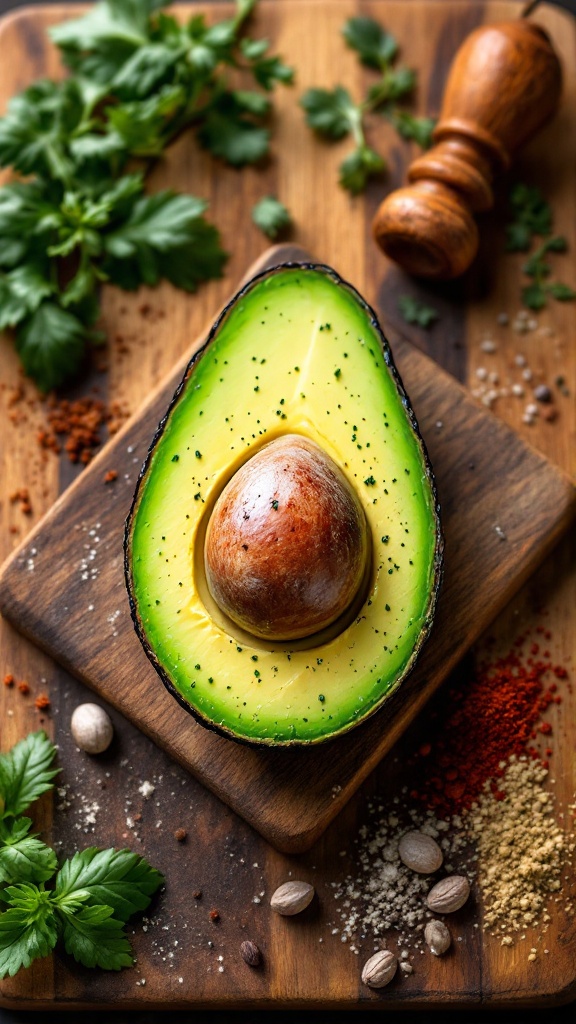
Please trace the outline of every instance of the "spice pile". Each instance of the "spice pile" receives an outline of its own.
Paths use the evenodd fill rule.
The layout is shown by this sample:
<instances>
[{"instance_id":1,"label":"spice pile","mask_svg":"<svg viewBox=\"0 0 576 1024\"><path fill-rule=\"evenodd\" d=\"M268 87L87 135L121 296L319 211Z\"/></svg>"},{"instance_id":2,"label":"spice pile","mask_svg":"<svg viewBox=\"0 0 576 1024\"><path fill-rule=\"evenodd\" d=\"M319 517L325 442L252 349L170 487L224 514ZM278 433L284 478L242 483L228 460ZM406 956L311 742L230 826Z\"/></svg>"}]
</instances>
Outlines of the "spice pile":
<instances>
[{"instance_id":1,"label":"spice pile","mask_svg":"<svg viewBox=\"0 0 576 1024\"><path fill-rule=\"evenodd\" d=\"M425 900L435 877L415 873L401 860L401 839L413 828L435 839L444 854L444 871L457 872L477 884L476 892L483 906L483 928L500 938L503 946L531 938L529 960L536 960L539 950L546 952L544 938L550 920L549 901L561 902L566 913L573 909L569 894L562 894L562 871L576 844L555 821L553 797L544 789L553 752L551 710L562 698L557 686L568 677L565 667L551 663L548 650L540 651L540 643L521 636L510 655L481 666L476 677L464 687L443 693L432 706L430 719L434 741L423 743L407 765L408 784L387 803L369 804L371 823L361 827L357 841L359 871L331 887L339 908L339 922L331 929L358 954L358 942L371 936L379 940L391 931L404 962L425 951L424 931L432 916ZM538 640L550 640L550 633L538 626Z\"/></svg>"}]
</instances>

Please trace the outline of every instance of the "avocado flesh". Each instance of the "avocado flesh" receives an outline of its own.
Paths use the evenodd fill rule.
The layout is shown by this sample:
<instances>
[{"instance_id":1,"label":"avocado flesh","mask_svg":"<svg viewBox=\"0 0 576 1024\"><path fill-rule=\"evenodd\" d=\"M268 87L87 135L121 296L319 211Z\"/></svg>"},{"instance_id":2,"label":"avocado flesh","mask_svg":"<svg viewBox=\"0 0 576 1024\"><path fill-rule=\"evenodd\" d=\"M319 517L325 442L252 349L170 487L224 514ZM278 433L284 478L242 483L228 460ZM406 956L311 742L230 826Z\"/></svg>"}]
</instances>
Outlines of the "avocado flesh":
<instances>
[{"instance_id":1,"label":"avocado flesh","mask_svg":"<svg viewBox=\"0 0 576 1024\"><path fill-rule=\"evenodd\" d=\"M433 480L422 441L374 315L353 290L326 268L294 265L270 271L255 280L234 299L213 329L208 343L189 368L155 440L143 470L127 526L127 577L135 624L146 651L175 697L204 723L236 739L273 745L320 742L346 731L375 711L409 671L430 627L439 581L442 543ZM226 619L209 596L203 569L204 536L211 509L223 488L239 467L269 441L288 433L301 434L316 442L341 467L361 499L371 532L372 556L365 587L351 617L304 641L283 643L257 640Z\"/></svg>"}]
</instances>

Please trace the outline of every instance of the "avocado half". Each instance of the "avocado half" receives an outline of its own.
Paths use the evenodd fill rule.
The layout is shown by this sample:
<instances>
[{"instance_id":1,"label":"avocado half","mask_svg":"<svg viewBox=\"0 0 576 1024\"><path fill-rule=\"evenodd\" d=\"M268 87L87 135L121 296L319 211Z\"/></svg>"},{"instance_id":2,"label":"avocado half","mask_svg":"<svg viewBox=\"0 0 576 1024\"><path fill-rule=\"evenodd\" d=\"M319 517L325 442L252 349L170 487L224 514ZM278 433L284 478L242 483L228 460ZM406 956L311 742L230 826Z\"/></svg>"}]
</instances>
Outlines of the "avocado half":
<instances>
[{"instance_id":1,"label":"avocado half","mask_svg":"<svg viewBox=\"0 0 576 1024\"><path fill-rule=\"evenodd\" d=\"M327 266L289 262L260 274L239 291L217 319L202 349L193 357L157 431L140 474L125 533L125 573L133 621L144 650L170 692L200 723L236 741L269 746L312 745L345 733L376 712L409 674L430 631L441 579L443 545L435 483L424 442L376 315L354 288ZM257 639L228 619L210 596L204 568L204 536L215 502L234 473L268 443L286 434L298 434L318 444L344 472L364 507L371 538L371 556L363 588L345 614L321 632L301 640L284 642Z\"/></svg>"}]
</instances>

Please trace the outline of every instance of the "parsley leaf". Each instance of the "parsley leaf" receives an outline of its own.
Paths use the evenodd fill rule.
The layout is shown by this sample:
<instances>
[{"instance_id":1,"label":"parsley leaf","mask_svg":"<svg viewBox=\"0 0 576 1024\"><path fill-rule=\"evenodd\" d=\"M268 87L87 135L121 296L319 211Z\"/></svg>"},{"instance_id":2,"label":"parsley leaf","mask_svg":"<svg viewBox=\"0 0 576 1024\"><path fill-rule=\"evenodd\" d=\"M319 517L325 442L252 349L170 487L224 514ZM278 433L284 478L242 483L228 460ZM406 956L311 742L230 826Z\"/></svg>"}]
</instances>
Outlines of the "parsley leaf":
<instances>
[{"instance_id":1,"label":"parsley leaf","mask_svg":"<svg viewBox=\"0 0 576 1024\"><path fill-rule=\"evenodd\" d=\"M215 156L224 160L234 167L241 167L249 163L255 163L268 152L270 135L270 131L255 122L248 116L245 104L234 92L225 92L214 101L209 108L197 133L201 145Z\"/></svg>"},{"instance_id":2,"label":"parsley leaf","mask_svg":"<svg viewBox=\"0 0 576 1024\"><path fill-rule=\"evenodd\" d=\"M0 166L11 167L29 180L0 187L0 328L16 328L16 346L25 369L43 391L59 385L78 370L86 346L99 335L92 329L99 312L99 287L104 280L130 290L165 279L191 292L201 282L220 275L226 256L220 246L218 231L201 216L206 205L193 198L161 194L157 201L143 195L143 175L125 173L131 159L156 160L181 133L193 128L203 147L237 168L258 161L268 152L271 132L266 123L275 85L291 83L294 71L269 48L268 40L244 37L245 24L258 0L237 0L232 16L211 24L197 13L182 21L164 12L162 0L100 0L84 14L50 30L71 75L62 81L40 80L14 97L0 123ZM158 223L167 218L163 237Z\"/></svg>"},{"instance_id":3,"label":"parsley leaf","mask_svg":"<svg viewBox=\"0 0 576 1024\"><path fill-rule=\"evenodd\" d=\"M354 148L340 165L340 185L355 195L364 190L370 177L383 171L386 166L384 159L368 143L366 137L366 121L371 112L377 112L389 119L402 137L413 139L426 148L430 143L434 122L429 118L418 118L395 106L396 102L407 97L413 92L416 82L416 74L411 68L393 66L399 51L397 41L374 19L362 16L348 19L341 30L348 45L358 53L361 63L380 72L379 78L371 84L362 102L355 102L349 91L339 84L333 89L310 88L301 96L300 103L304 110L307 124L320 135L336 141L351 134L354 141Z\"/></svg>"},{"instance_id":4,"label":"parsley leaf","mask_svg":"<svg viewBox=\"0 0 576 1024\"><path fill-rule=\"evenodd\" d=\"M506 227L507 237L507 251L528 251L533 235L548 236L552 230L552 209L538 188L518 183L512 187L509 199L513 217L512 222Z\"/></svg>"},{"instance_id":5,"label":"parsley leaf","mask_svg":"<svg viewBox=\"0 0 576 1024\"><path fill-rule=\"evenodd\" d=\"M104 904L110 907L118 920L125 922L135 913L147 908L153 894L163 883L163 876L142 858L128 850L102 850L92 847L77 854L70 860L64 862L56 878L55 897L57 906L64 907L80 891L89 906Z\"/></svg>"},{"instance_id":6,"label":"parsley leaf","mask_svg":"<svg viewBox=\"0 0 576 1024\"><path fill-rule=\"evenodd\" d=\"M143 282L154 286L163 276L186 291L194 291L202 280L219 276L226 257L221 249L217 230L203 219L202 214L206 206L203 201L192 196L177 195L169 190L138 199L127 220L104 237L105 256L103 263L103 272L127 290L135 289Z\"/></svg>"},{"instance_id":7,"label":"parsley leaf","mask_svg":"<svg viewBox=\"0 0 576 1024\"><path fill-rule=\"evenodd\" d=\"M0 977L13 976L23 967L29 967L33 960L47 956L55 946L57 939L57 930L54 911L50 903L50 894L38 889L34 886L20 885L7 888L2 896L10 902L10 908L0 914Z\"/></svg>"},{"instance_id":8,"label":"parsley leaf","mask_svg":"<svg viewBox=\"0 0 576 1024\"><path fill-rule=\"evenodd\" d=\"M334 90L318 88L309 88L300 99L300 103L305 112L307 124L321 135L334 140L338 140L346 136L351 130L353 122L357 118L356 107L348 90L341 86L337 86Z\"/></svg>"},{"instance_id":9,"label":"parsley leaf","mask_svg":"<svg viewBox=\"0 0 576 1024\"><path fill-rule=\"evenodd\" d=\"M424 149L429 148L432 142L432 136L436 123L435 119L426 117L416 117L407 111L401 110L395 110L391 116L391 120L399 135L406 140L413 140Z\"/></svg>"},{"instance_id":10,"label":"parsley leaf","mask_svg":"<svg viewBox=\"0 0 576 1024\"><path fill-rule=\"evenodd\" d=\"M64 904L60 909L63 928L63 938L66 951L86 967L98 967L108 970L119 970L132 965L133 959L130 943L124 932L122 922L113 917L112 907L97 905L84 907L74 912Z\"/></svg>"},{"instance_id":11,"label":"parsley leaf","mask_svg":"<svg viewBox=\"0 0 576 1024\"><path fill-rule=\"evenodd\" d=\"M398 307L403 317L407 323L417 325L425 329L427 329L438 319L439 315L437 310L425 304L412 296L404 295L398 299Z\"/></svg>"},{"instance_id":12,"label":"parsley leaf","mask_svg":"<svg viewBox=\"0 0 576 1024\"><path fill-rule=\"evenodd\" d=\"M81 321L74 315L53 302L45 301L37 309L30 318L20 325L16 335L16 347L26 373L33 378L40 389L45 392L55 388L76 373L82 361L88 333Z\"/></svg>"},{"instance_id":13,"label":"parsley leaf","mask_svg":"<svg viewBox=\"0 0 576 1024\"><path fill-rule=\"evenodd\" d=\"M392 35L388 33L372 18L359 16L347 20L342 30L343 36L350 47L357 51L363 64L369 67L379 70L385 67L394 60L398 52L398 44Z\"/></svg>"},{"instance_id":14,"label":"parsley leaf","mask_svg":"<svg viewBox=\"0 0 576 1024\"><path fill-rule=\"evenodd\" d=\"M20 881L44 882L51 878L57 869L56 853L34 836L29 834L32 823L30 818L18 818L9 825L0 820L0 882L9 883Z\"/></svg>"},{"instance_id":15,"label":"parsley leaf","mask_svg":"<svg viewBox=\"0 0 576 1024\"><path fill-rule=\"evenodd\" d=\"M560 282L546 282L552 273L552 267L547 257L549 253L563 253L567 251L568 245L565 236L552 234L553 218L551 207L537 188L518 183L512 189L510 196L510 204L513 214L513 220L506 227L506 250L513 252L528 252L535 236L544 236L544 240L531 253L522 266L522 272L532 279L532 283L523 287L521 293L523 305L537 312L546 306L548 295L560 301L571 301L576 299L576 293L571 287Z\"/></svg>"},{"instance_id":16,"label":"parsley leaf","mask_svg":"<svg viewBox=\"0 0 576 1024\"><path fill-rule=\"evenodd\" d=\"M560 282L556 282L548 285L547 290L557 301L571 301L576 299L576 291L572 288Z\"/></svg>"},{"instance_id":17,"label":"parsley leaf","mask_svg":"<svg viewBox=\"0 0 576 1024\"><path fill-rule=\"evenodd\" d=\"M52 788L52 780L60 770L51 767L55 754L55 748L48 738L45 732L42 730L31 734L13 746L8 753L0 755L0 813L2 817L16 817L28 808L28 806L42 794Z\"/></svg>"},{"instance_id":18,"label":"parsley leaf","mask_svg":"<svg viewBox=\"0 0 576 1024\"><path fill-rule=\"evenodd\" d=\"M252 215L252 220L261 231L271 239L275 239L278 235L290 227L292 222L290 214L287 208L282 203L272 196L262 198L253 208Z\"/></svg>"},{"instance_id":19,"label":"parsley leaf","mask_svg":"<svg viewBox=\"0 0 576 1024\"><path fill-rule=\"evenodd\" d=\"M386 166L385 162L381 156L368 146L364 145L352 151L349 155L340 165L340 184L355 196L364 190L369 178L382 172Z\"/></svg>"}]
</instances>

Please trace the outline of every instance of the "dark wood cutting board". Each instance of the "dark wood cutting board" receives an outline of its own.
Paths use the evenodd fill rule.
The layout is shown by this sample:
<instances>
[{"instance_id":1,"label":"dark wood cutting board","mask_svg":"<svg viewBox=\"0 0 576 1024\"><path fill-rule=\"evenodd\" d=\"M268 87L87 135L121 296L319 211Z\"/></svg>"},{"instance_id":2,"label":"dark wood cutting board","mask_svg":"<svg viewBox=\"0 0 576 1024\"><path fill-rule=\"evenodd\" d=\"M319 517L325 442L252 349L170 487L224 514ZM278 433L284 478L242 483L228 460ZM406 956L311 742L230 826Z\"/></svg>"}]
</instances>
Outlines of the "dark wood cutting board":
<instances>
[{"instance_id":1,"label":"dark wood cutting board","mask_svg":"<svg viewBox=\"0 0 576 1024\"><path fill-rule=\"evenodd\" d=\"M527 948L543 937L536 927L512 950L482 931L481 880L474 890L478 900L454 927L454 950L446 958L419 958L413 974L376 993L360 984L360 966L374 946L368 933L356 958L341 940L332 886L358 867L355 839L370 819L369 804L386 805L411 778L407 763L431 731L428 713L420 714L345 807L341 805L380 755L387 725L383 716L357 735L311 754L304 782L312 809L339 815L308 854L281 854L147 736L167 736L167 749L184 764L194 755L211 787L259 822L278 843L278 823L296 843L310 841L317 820L287 775L299 769L297 757L266 758L201 731L166 694L132 636L121 579L118 536L143 454L166 399L152 398L148 424L135 428L136 450L126 435L64 499L35 540L26 540L34 570L11 563L5 601L25 611L27 631L89 681L95 673L114 704L129 715L135 710L147 735L111 707L116 733L112 749L97 759L77 752L68 728L73 708L92 694L0 617L0 670L30 681L30 695L0 685L0 741L3 750L41 723L58 745L63 796L45 797L34 809L34 822L65 856L86 845L133 847L166 873L167 883L149 922L134 922L137 968L116 973L83 970L64 954L46 958L0 984L0 1002L20 1009L315 1010L538 1006L575 997L575 920L554 902L545 941L551 955L527 962ZM305 88L343 83L356 97L374 78L341 43L341 23L354 13L375 16L398 38L404 63L418 69L417 112L437 115L448 64L465 35L478 25L519 16L520 0L261 0L253 27L298 68L298 83L275 97L274 151L267 165L236 172L212 160L187 136L153 170L150 187L182 189L207 198L230 257L225 276L188 297L166 286L132 295L104 288L103 301L109 372L97 378L101 394L136 411L185 353L267 244L249 217L253 203L264 195L277 194L295 215L293 240L351 280L380 313L421 420L438 474L446 521L448 570L437 635L413 684L438 679L543 554L572 513L572 495L564 479L398 335L403 334L475 391L480 370L497 374L504 387L523 379L514 359L523 353L534 373L534 382L552 385L557 422L523 423L525 398L498 398L495 414L566 472L576 472L576 358L573 303L552 304L538 316L539 329L520 337L511 326L519 305L521 259L504 252L503 209L483 217L481 256L465 279L448 288L413 282L382 258L371 241L370 221L385 191L400 185L416 147L399 139L388 122L373 118L369 140L388 157L388 174L372 182L363 197L352 199L336 185L348 140L324 146L306 128L296 100ZM77 474L66 458L39 451L35 433L45 426L45 411L26 385L26 400L12 408L11 395L23 385L10 338L0 340L0 440L3 492L0 496L0 554L5 558ZM564 61L564 102L557 118L525 151L515 171L518 179L540 187L553 206L557 228L568 236L568 253L554 255L558 278L575 285L576 30L568 14L542 3L534 18L547 28ZM576 639L576 579L573 544L568 536L489 629L505 651L545 613L552 630L551 657L569 666ZM45 27L79 10L54 4L13 13L0 24L0 106L35 77L60 74L57 57L45 37ZM554 767L547 782L560 821L569 821L572 792L576 692L568 685L554 714ZM315 884L319 900L301 919L282 920L268 910L268 897L290 872ZM429 331L403 324L397 307L399 294L410 294L435 307L441 316ZM85 543L96 549L93 601L79 585ZM240 958L237 946L248 936L264 951L264 969L252 972ZM33 511L27 518L6 496L23 486L29 487ZM461 688L474 668L471 655L447 685ZM52 712L40 717L33 697L47 691ZM113 526L117 532L83 537L96 522ZM227 13L227 4L205 4L211 18ZM149 801L139 791L144 779L157 787ZM480 345L487 335L498 344L489 356ZM120 472L115 485L103 486L108 469ZM184 825L188 840L178 844L173 832ZM217 926L208 918L211 906L222 913ZM502 311L511 315L508 327L497 322ZM495 525L508 535L496 543Z\"/></svg>"},{"instance_id":2,"label":"dark wood cutting board","mask_svg":"<svg viewBox=\"0 0 576 1024\"><path fill-rule=\"evenodd\" d=\"M546 554L569 523L576 509L576 492L568 480L507 427L475 403L459 384L416 349L398 337L393 351L430 453L438 485L446 544L444 580L434 629L414 672L377 715L345 737L311 749L277 750L249 749L201 728L169 695L147 659L132 627L123 577L123 527L142 460L192 352L203 343L204 333L172 374L57 503L4 568L0 576L0 610L17 627L124 714L191 771L281 851L308 850L454 666ZM279 246L256 262L248 276L270 265L310 256L296 247ZM112 485L104 481L109 468L119 474Z\"/></svg>"}]
</instances>

